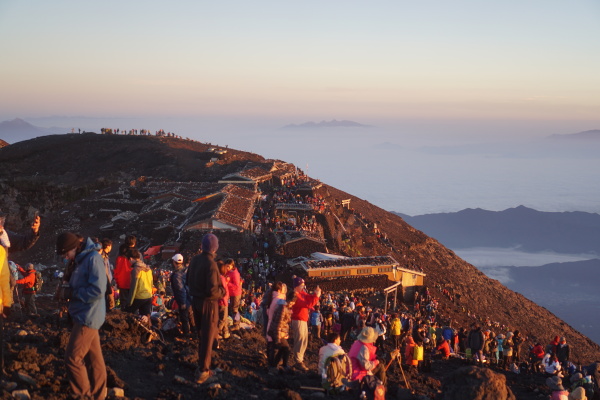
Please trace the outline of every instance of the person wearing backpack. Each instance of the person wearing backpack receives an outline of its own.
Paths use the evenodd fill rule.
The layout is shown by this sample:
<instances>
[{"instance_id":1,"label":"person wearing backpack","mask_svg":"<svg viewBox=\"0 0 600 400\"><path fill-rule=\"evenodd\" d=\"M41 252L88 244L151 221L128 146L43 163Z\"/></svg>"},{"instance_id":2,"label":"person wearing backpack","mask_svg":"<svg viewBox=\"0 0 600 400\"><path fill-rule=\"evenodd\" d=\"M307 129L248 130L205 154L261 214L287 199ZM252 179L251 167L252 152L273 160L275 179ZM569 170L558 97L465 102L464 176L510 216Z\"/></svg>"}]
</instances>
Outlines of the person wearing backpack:
<instances>
[{"instance_id":1,"label":"person wearing backpack","mask_svg":"<svg viewBox=\"0 0 600 400\"><path fill-rule=\"evenodd\" d=\"M35 302L36 294L38 288L36 284L36 271L32 263L28 263L24 268L18 267L19 271L23 276L23 278L16 281L16 284L20 284L23 285L23 289L24 307L26 313L30 316L37 316L37 310Z\"/></svg>"},{"instance_id":2,"label":"person wearing backpack","mask_svg":"<svg viewBox=\"0 0 600 400\"><path fill-rule=\"evenodd\" d=\"M344 384L342 380L345 378L350 380L352 370L351 365L344 365L350 362L344 350L341 346L341 338L339 333L329 333L326 338L327 344L321 347L319 351L318 371L321 376L323 388L330 392L339 391ZM341 361L346 360L348 361L345 363Z\"/></svg>"}]
</instances>

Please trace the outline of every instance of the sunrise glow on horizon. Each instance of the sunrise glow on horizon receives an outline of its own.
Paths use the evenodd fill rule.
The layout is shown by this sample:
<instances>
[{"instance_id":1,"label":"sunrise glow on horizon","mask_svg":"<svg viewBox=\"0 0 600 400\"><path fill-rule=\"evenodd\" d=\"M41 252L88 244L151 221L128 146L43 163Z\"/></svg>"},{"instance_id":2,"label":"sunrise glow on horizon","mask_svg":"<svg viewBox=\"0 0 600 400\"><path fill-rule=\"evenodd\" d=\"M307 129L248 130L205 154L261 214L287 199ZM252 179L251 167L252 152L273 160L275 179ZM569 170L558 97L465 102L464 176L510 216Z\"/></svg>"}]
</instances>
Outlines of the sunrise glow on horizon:
<instances>
[{"instance_id":1,"label":"sunrise glow on horizon","mask_svg":"<svg viewBox=\"0 0 600 400\"><path fill-rule=\"evenodd\" d=\"M52 115L129 116L239 115L272 117L291 116L313 116L317 118L378 118L545 119L598 120L600 76L600 5L593 1L513 1L493 3L475 1L433 2L426 4L405 1L361 2L226 2L222 3L186 1L171 2L135 1L79 2L75 1L23 2L10 0L0 3L0 52L4 61L0 65L0 109L4 118Z\"/></svg>"}]
</instances>

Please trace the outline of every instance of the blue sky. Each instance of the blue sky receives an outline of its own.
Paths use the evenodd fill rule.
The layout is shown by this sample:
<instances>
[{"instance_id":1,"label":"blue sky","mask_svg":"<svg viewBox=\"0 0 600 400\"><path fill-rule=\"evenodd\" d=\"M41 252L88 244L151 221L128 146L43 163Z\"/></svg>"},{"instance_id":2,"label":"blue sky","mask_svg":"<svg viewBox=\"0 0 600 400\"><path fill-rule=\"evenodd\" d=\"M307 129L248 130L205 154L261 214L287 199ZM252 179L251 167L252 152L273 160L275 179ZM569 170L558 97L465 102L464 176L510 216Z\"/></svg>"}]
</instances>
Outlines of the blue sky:
<instances>
[{"instance_id":1,"label":"blue sky","mask_svg":"<svg viewBox=\"0 0 600 400\"><path fill-rule=\"evenodd\" d=\"M152 1L4 1L0 2L0 119L43 117L48 115L123 116L240 116L258 118L275 118L292 122L325 119L352 119L367 123L408 118L480 120L589 121L591 130L600 120L600 3L596 1L422 1L307 1L297 2L275 1L252 2Z\"/></svg>"}]
</instances>

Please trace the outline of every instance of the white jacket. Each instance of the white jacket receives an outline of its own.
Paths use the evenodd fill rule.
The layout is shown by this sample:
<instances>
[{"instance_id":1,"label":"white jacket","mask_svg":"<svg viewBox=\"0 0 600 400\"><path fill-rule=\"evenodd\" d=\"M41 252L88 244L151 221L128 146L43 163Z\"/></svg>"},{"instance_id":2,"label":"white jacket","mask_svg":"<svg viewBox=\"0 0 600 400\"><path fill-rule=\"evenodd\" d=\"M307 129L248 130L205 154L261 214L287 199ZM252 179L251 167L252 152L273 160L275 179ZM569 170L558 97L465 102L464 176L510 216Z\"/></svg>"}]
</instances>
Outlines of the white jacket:
<instances>
[{"instance_id":1,"label":"white jacket","mask_svg":"<svg viewBox=\"0 0 600 400\"><path fill-rule=\"evenodd\" d=\"M327 377L325 369L325 361L328 357L340 355L346 353L340 346L333 343L329 343L326 345L321 347L319 351L318 370L323 379L326 379Z\"/></svg>"}]
</instances>

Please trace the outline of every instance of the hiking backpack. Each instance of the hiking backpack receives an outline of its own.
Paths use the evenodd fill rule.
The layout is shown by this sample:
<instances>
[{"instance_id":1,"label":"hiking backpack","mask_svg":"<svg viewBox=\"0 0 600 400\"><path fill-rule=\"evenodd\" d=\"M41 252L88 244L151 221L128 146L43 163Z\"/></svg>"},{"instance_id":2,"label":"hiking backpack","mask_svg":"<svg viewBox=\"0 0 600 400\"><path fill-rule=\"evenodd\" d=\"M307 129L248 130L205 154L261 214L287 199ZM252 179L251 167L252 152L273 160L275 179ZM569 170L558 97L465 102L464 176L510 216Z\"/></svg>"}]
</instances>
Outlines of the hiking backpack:
<instances>
[{"instance_id":1,"label":"hiking backpack","mask_svg":"<svg viewBox=\"0 0 600 400\"><path fill-rule=\"evenodd\" d=\"M341 392L345 389L345 384L351 379L352 371L352 365L350 359L347 354L343 353L335 356L328 357L325 361L324 367L326 375L326 381L323 382L323 386L329 394L333 394Z\"/></svg>"},{"instance_id":2,"label":"hiking backpack","mask_svg":"<svg viewBox=\"0 0 600 400\"><path fill-rule=\"evenodd\" d=\"M35 273L35 282L32 288L33 290L37 292L41 291L43 283L44 283L43 278L41 272L36 270Z\"/></svg>"},{"instance_id":3,"label":"hiking backpack","mask_svg":"<svg viewBox=\"0 0 600 400\"><path fill-rule=\"evenodd\" d=\"M373 375L367 375L361 380L360 384L359 393L361 393L359 398L362 400L385 400L385 395L386 389L382 381Z\"/></svg>"}]
</instances>

